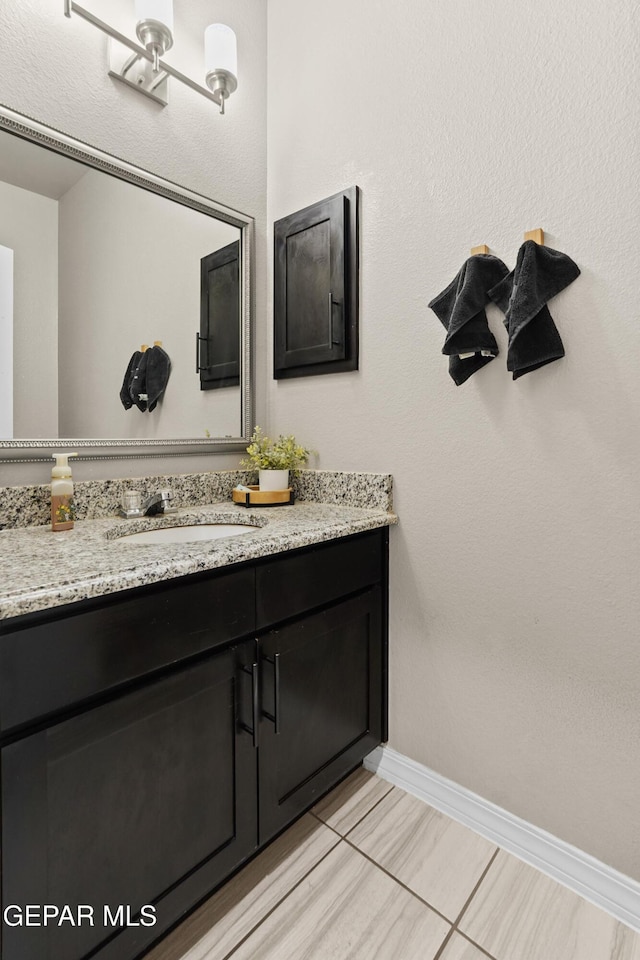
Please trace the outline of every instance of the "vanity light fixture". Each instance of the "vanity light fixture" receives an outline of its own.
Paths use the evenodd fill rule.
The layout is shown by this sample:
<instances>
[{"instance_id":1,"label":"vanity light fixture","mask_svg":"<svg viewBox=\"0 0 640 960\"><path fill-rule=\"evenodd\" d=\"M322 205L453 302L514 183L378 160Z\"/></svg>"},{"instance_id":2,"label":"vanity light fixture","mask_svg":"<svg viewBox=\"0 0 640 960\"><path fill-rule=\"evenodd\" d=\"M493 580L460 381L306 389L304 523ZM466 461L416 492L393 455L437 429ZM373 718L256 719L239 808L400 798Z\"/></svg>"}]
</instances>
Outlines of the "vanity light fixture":
<instances>
[{"instance_id":1,"label":"vanity light fixture","mask_svg":"<svg viewBox=\"0 0 640 960\"><path fill-rule=\"evenodd\" d=\"M230 27L220 23L215 23L208 26L205 32L205 57L206 83L220 107L220 111L223 115L225 111L225 100L237 89L237 48L236 35Z\"/></svg>"},{"instance_id":2,"label":"vanity light fixture","mask_svg":"<svg viewBox=\"0 0 640 960\"><path fill-rule=\"evenodd\" d=\"M141 43L152 56L153 71L156 75L159 71L159 59L173 44L173 0L135 0L135 10L137 19L136 34Z\"/></svg>"},{"instance_id":3,"label":"vanity light fixture","mask_svg":"<svg viewBox=\"0 0 640 960\"><path fill-rule=\"evenodd\" d=\"M109 75L164 106L167 102L167 80L171 76L218 105L221 114L225 114L225 101L237 88L237 45L234 30L223 24L211 24L205 32L205 54L206 86L202 86L161 59L173 44L173 0L135 0L136 27L137 43L94 15L73 0L64 0L64 13L69 19L74 13L102 31L110 38L110 64Z\"/></svg>"}]
</instances>

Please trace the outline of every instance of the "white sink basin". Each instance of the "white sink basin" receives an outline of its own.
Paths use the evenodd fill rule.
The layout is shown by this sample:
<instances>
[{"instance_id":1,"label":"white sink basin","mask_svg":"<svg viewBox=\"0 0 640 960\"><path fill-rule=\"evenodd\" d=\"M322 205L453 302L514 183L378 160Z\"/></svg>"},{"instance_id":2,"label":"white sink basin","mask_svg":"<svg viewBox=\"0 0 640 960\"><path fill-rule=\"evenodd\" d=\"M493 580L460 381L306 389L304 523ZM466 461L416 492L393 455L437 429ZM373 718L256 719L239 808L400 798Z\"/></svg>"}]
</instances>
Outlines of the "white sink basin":
<instances>
[{"instance_id":1,"label":"white sink basin","mask_svg":"<svg viewBox=\"0 0 640 960\"><path fill-rule=\"evenodd\" d=\"M222 538L240 535L258 529L255 525L236 523L202 523L168 527L129 534L125 534L118 538L129 543L133 542L146 544L181 543L204 541L210 541Z\"/></svg>"}]
</instances>

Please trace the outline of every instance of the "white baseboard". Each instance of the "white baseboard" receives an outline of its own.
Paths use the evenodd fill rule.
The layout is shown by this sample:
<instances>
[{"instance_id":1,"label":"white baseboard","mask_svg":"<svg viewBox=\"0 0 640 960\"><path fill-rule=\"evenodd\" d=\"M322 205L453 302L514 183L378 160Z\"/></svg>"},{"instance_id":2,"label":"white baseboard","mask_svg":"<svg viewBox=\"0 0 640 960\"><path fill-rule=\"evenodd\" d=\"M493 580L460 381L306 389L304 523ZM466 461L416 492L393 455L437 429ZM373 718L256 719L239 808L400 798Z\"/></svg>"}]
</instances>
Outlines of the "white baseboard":
<instances>
[{"instance_id":1,"label":"white baseboard","mask_svg":"<svg viewBox=\"0 0 640 960\"><path fill-rule=\"evenodd\" d=\"M582 851L475 794L389 747L378 747L365 758L364 766L386 780L398 786L503 848L562 884L632 928L640 931L640 884Z\"/></svg>"}]
</instances>

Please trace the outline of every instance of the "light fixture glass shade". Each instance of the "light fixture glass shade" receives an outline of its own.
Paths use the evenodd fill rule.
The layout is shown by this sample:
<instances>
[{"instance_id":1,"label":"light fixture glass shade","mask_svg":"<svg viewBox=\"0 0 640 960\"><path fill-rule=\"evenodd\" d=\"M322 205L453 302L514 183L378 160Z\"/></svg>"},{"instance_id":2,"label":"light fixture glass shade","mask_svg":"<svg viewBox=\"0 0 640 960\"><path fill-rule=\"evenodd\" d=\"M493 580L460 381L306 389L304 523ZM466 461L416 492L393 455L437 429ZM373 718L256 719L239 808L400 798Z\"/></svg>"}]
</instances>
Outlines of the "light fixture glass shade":
<instances>
[{"instance_id":1,"label":"light fixture glass shade","mask_svg":"<svg viewBox=\"0 0 640 960\"><path fill-rule=\"evenodd\" d=\"M233 30L224 24L216 23L208 26L205 31L205 69L207 74L212 74L221 71L225 71L237 78L237 45L236 36Z\"/></svg>"},{"instance_id":2,"label":"light fixture glass shade","mask_svg":"<svg viewBox=\"0 0 640 960\"><path fill-rule=\"evenodd\" d=\"M135 0L135 14L138 22L150 20L156 21L166 26L171 33L173 33L173 0Z\"/></svg>"}]
</instances>

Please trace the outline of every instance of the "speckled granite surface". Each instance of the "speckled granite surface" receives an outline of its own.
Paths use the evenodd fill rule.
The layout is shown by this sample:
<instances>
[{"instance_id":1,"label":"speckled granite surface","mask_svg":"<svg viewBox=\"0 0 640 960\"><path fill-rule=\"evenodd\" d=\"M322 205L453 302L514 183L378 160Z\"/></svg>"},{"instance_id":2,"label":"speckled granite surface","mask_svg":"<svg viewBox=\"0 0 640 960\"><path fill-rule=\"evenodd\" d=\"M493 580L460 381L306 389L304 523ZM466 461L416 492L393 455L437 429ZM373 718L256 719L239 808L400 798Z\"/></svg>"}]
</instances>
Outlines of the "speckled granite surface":
<instances>
[{"instance_id":1,"label":"speckled granite surface","mask_svg":"<svg viewBox=\"0 0 640 960\"><path fill-rule=\"evenodd\" d=\"M231 499L231 490L239 483L257 483L257 474L238 470L179 475L153 476L144 478L97 481L80 481L75 483L75 501L78 520L103 518L116 515L125 489L139 490L144 498L163 488L171 488L176 506L199 506ZM392 510L392 476L387 474L302 470L292 475L291 481L296 499L384 510ZM31 526L48 523L50 515L50 486L44 485L0 487L0 529Z\"/></svg>"},{"instance_id":2,"label":"speckled granite surface","mask_svg":"<svg viewBox=\"0 0 640 960\"><path fill-rule=\"evenodd\" d=\"M310 501L337 504L389 511L393 510L392 497L392 478L391 474L361 473L314 470L300 470L293 475L291 484L297 500Z\"/></svg>"},{"instance_id":3,"label":"speckled granite surface","mask_svg":"<svg viewBox=\"0 0 640 960\"><path fill-rule=\"evenodd\" d=\"M233 487L240 483L257 483L257 475L246 471L237 470L178 475L152 476L143 478L85 481L79 481L74 483L74 497L78 520L102 518L116 515L124 491L130 489L140 491L143 499L164 488L171 488L176 506L199 506L230 499ZM50 522L50 485L45 484L29 486L0 487L0 529L33 526Z\"/></svg>"},{"instance_id":4,"label":"speckled granite surface","mask_svg":"<svg viewBox=\"0 0 640 960\"><path fill-rule=\"evenodd\" d=\"M171 516L140 520L94 519L78 521L72 531L54 533L46 526L8 529L0 532L0 550L3 572L0 588L0 619L5 619L86 599L253 559L395 523L396 517L385 510L321 503L303 503L264 510L248 509L225 501L206 507L186 508ZM209 542L145 545L117 538L122 534L160 527L217 521L256 524L250 532Z\"/></svg>"}]
</instances>

